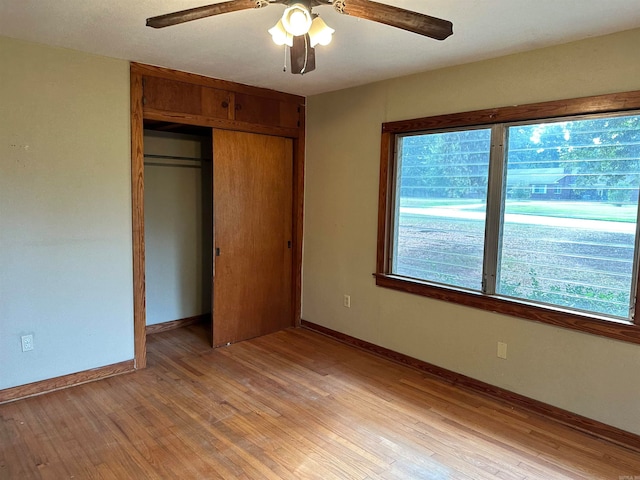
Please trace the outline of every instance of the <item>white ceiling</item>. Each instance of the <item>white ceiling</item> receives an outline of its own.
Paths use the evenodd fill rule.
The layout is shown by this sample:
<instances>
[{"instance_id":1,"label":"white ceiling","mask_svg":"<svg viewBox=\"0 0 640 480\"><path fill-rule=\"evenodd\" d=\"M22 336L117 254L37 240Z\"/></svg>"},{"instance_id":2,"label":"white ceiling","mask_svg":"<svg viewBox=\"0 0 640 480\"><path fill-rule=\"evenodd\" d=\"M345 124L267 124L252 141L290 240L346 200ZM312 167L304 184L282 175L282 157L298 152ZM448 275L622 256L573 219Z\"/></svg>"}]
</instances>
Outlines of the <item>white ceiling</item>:
<instances>
[{"instance_id":1,"label":"white ceiling","mask_svg":"<svg viewBox=\"0 0 640 480\"><path fill-rule=\"evenodd\" d=\"M157 30L144 26L147 17L219 2L213 0L0 0L0 35L176 69L302 95L310 95L418 72L449 66L640 27L640 0L377 0L385 3L453 21L455 34L442 42L383 25L338 14L329 5L314 8L336 32L330 46L316 48L317 69L304 76L283 73L284 47L274 46L267 32L282 14L283 7L279 5L221 15Z\"/></svg>"}]
</instances>

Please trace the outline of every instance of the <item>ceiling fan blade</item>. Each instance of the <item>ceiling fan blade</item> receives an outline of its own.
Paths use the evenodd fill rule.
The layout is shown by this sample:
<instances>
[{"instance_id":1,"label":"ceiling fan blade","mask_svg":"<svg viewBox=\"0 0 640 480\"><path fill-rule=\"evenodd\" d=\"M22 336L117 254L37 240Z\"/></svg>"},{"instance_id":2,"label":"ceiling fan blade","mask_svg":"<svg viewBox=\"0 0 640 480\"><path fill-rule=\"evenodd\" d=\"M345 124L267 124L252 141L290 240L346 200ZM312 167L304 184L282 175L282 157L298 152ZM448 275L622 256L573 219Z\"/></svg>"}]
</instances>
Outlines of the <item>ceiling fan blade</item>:
<instances>
[{"instance_id":1,"label":"ceiling fan blade","mask_svg":"<svg viewBox=\"0 0 640 480\"><path fill-rule=\"evenodd\" d=\"M191 21L221 14L261 7L269 4L269 2L256 2L256 0L231 0L224 2L175 12L154 17L147 19L146 25L155 28L161 28Z\"/></svg>"},{"instance_id":2,"label":"ceiling fan blade","mask_svg":"<svg viewBox=\"0 0 640 480\"><path fill-rule=\"evenodd\" d=\"M310 46L310 40L308 34L298 36L293 36L293 45L290 50L291 70L291 74L299 74L303 75L316 69L315 54L315 48Z\"/></svg>"},{"instance_id":3,"label":"ceiling fan blade","mask_svg":"<svg viewBox=\"0 0 640 480\"><path fill-rule=\"evenodd\" d=\"M383 4L369 0L345 0L341 3L334 0L334 5L339 12L356 17L374 21L432 38L439 40L443 40L453 34L453 24L449 21L445 20L393 6Z\"/></svg>"}]
</instances>

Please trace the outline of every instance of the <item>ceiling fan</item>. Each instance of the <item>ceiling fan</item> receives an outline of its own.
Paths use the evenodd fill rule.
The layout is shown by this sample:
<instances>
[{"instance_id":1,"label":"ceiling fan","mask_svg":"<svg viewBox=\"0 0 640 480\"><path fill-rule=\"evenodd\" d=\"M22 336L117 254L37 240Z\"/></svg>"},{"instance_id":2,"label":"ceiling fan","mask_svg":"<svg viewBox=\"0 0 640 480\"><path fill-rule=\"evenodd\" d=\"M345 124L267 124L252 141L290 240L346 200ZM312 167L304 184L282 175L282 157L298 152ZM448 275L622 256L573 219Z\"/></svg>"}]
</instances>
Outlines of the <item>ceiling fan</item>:
<instances>
[{"instance_id":1,"label":"ceiling fan","mask_svg":"<svg viewBox=\"0 0 640 480\"><path fill-rule=\"evenodd\" d=\"M281 4L286 6L283 16L269 31L276 44L289 46L291 55L291 71L295 74L305 74L315 69L315 45L328 45L334 32L312 9L321 6L332 5L337 12L354 17L374 21L438 40L443 40L453 34L452 22L423 14L369 0L229 0L223 2L162 15L147 19L146 25L155 28L161 28L221 14L255 8L260 8L275 4Z\"/></svg>"}]
</instances>

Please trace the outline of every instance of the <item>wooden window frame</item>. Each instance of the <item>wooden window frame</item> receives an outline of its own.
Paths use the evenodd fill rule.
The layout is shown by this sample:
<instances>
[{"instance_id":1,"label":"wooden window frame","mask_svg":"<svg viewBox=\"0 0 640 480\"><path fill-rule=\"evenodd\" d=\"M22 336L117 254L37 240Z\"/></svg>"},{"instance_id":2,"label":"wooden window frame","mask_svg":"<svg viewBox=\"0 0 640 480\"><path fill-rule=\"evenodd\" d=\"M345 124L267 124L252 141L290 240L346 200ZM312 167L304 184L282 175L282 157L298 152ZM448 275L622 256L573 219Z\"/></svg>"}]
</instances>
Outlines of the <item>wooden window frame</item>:
<instances>
[{"instance_id":1,"label":"wooden window frame","mask_svg":"<svg viewBox=\"0 0 640 480\"><path fill-rule=\"evenodd\" d=\"M396 160L395 151L397 137L408 133L464 127L475 127L500 123L526 121L593 114L616 113L640 109L640 91L620 93L482 110L391 122L382 123L376 271L374 275L378 286L392 289L502 314L540 322L633 343L640 344L640 314L636 316L634 321L618 321L550 307L486 295L480 292L467 291L391 274L392 237L393 233ZM640 295L635 296L635 311L640 312ZM636 293L640 281L636 281Z\"/></svg>"}]
</instances>

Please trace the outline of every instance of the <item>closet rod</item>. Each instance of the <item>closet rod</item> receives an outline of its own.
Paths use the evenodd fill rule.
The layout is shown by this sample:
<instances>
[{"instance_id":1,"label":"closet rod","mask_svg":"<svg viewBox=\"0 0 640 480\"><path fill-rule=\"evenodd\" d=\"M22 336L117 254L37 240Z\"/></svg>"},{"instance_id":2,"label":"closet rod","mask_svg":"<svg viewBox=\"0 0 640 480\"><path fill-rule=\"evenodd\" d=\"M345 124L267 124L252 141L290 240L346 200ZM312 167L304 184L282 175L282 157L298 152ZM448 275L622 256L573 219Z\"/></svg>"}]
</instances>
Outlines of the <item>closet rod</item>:
<instances>
[{"instance_id":1,"label":"closet rod","mask_svg":"<svg viewBox=\"0 0 640 480\"><path fill-rule=\"evenodd\" d=\"M144 154L144 158L157 159L177 160L200 161L208 161L209 159L204 158L180 156L168 155L145 154Z\"/></svg>"}]
</instances>

